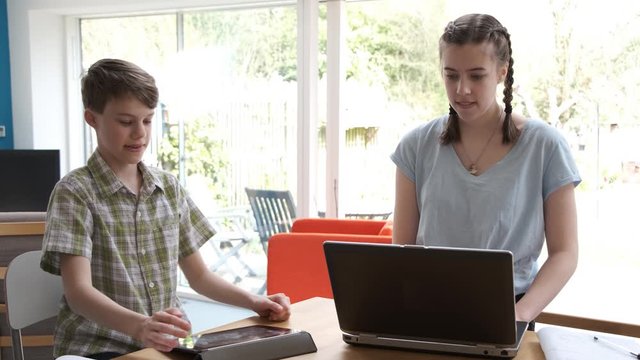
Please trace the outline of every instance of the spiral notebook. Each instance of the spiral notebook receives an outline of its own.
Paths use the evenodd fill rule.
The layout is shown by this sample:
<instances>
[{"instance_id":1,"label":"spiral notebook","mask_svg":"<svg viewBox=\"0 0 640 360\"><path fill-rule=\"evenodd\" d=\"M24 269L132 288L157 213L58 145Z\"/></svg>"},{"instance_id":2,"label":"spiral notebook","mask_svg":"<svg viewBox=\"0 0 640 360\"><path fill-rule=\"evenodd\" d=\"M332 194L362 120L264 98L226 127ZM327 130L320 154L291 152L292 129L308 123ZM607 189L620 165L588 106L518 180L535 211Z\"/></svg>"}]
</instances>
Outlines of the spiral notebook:
<instances>
[{"instance_id":1,"label":"spiral notebook","mask_svg":"<svg viewBox=\"0 0 640 360\"><path fill-rule=\"evenodd\" d=\"M512 254L508 251L338 242L327 241L323 244L340 327L343 333L343 340L350 344L389 347L422 351L428 351L510 358L516 356L527 322L516 322Z\"/></svg>"}]
</instances>

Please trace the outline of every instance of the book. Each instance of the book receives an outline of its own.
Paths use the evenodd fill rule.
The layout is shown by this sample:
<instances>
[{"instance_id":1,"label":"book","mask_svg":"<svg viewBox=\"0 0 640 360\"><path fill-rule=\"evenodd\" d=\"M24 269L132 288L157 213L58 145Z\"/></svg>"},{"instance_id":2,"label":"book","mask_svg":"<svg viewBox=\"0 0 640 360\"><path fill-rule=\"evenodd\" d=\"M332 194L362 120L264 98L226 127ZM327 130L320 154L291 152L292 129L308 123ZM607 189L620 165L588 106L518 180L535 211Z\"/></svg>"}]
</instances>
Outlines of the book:
<instances>
[{"instance_id":1,"label":"book","mask_svg":"<svg viewBox=\"0 0 640 360\"><path fill-rule=\"evenodd\" d=\"M627 360L637 358L632 356L631 352L638 354L640 351L640 343L639 339L617 335L564 327L552 326L545 326L537 331L540 344L547 360L604 360Z\"/></svg>"}]
</instances>

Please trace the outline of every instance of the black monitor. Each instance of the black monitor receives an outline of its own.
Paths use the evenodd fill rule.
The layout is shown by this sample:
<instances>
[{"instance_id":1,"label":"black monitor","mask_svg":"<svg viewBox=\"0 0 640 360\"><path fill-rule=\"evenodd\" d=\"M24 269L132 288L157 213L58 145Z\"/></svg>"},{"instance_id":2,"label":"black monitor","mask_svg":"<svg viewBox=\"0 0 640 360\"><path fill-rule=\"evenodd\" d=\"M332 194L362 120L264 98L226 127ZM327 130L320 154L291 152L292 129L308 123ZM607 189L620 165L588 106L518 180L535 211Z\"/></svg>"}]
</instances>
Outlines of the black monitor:
<instances>
[{"instance_id":1,"label":"black monitor","mask_svg":"<svg viewBox=\"0 0 640 360\"><path fill-rule=\"evenodd\" d=\"M42 211L46 211L50 195L55 185L60 180L60 150L0 150L0 212Z\"/></svg>"}]
</instances>

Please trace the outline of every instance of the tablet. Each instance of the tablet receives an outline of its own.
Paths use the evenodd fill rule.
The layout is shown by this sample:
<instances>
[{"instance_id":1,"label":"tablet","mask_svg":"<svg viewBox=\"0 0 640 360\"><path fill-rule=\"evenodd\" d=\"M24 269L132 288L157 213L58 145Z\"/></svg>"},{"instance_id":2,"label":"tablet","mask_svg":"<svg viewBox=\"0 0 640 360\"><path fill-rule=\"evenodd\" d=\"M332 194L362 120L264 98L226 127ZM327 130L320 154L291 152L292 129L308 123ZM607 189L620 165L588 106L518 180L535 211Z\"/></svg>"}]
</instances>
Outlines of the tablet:
<instances>
[{"instance_id":1,"label":"tablet","mask_svg":"<svg viewBox=\"0 0 640 360\"><path fill-rule=\"evenodd\" d=\"M185 338L179 338L179 347L175 349L185 351L198 353L212 348L252 341L273 337L281 335L286 335L296 331L291 329L262 325L253 325L244 327L237 328L215 332L198 335L191 335Z\"/></svg>"}]
</instances>

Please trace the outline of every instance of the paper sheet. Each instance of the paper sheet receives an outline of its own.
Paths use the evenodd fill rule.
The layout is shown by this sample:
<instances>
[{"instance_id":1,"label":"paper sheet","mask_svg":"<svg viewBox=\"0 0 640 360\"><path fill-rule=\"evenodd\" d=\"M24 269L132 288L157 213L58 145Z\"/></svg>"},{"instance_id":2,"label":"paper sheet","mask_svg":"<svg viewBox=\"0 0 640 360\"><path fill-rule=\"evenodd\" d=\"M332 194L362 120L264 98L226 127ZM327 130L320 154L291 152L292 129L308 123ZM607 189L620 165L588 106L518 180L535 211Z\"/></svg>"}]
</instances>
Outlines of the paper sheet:
<instances>
[{"instance_id":1,"label":"paper sheet","mask_svg":"<svg viewBox=\"0 0 640 360\"><path fill-rule=\"evenodd\" d=\"M544 353L547 360L626 360L635 359L632 355L617 347L607 344L602 341L595 341L593 336L613 342L635 353L640 352L640 344L639 339L576 329L563 327L550 326L546 326L536 331Z\"/></svg>"}]
</instances>

